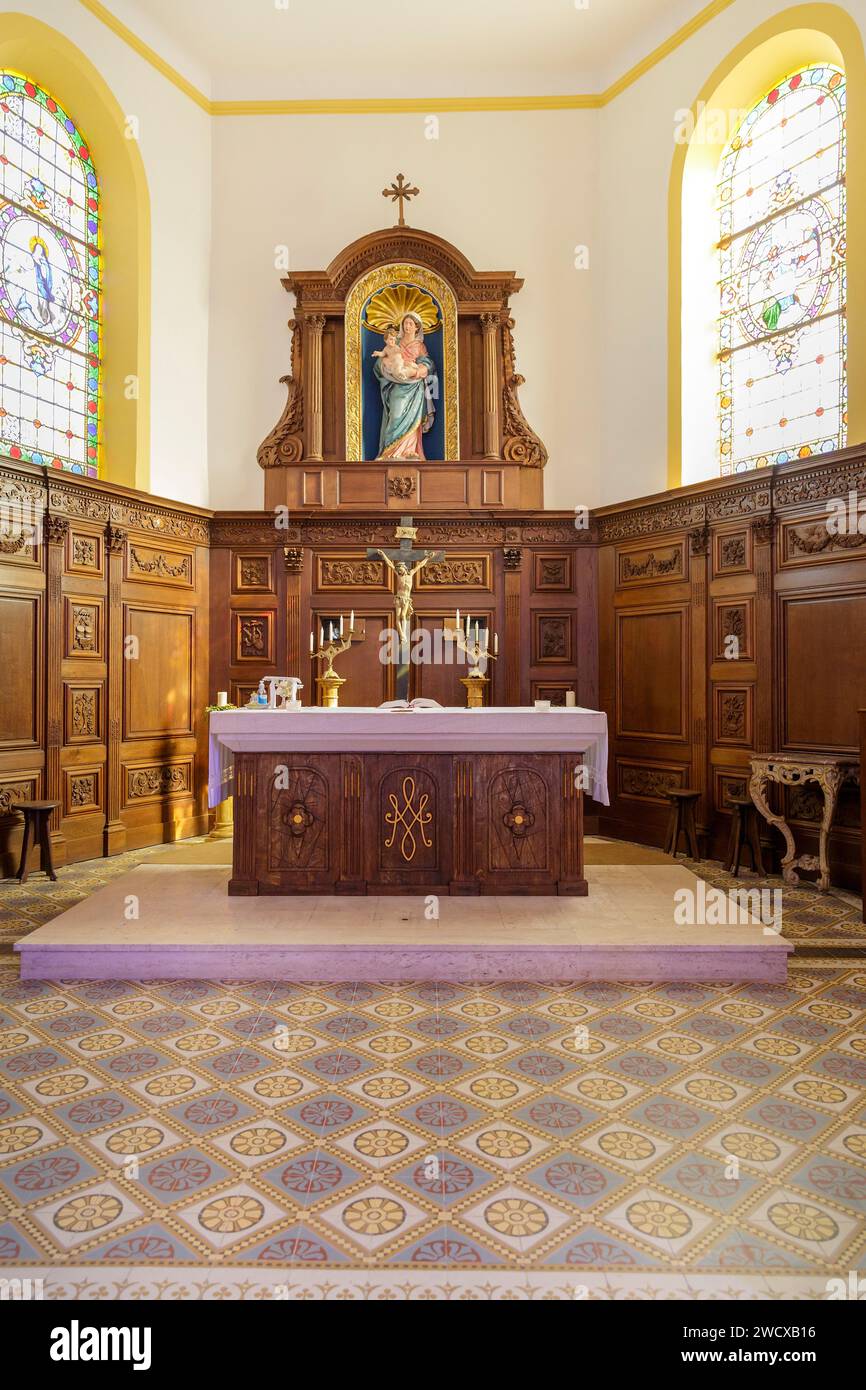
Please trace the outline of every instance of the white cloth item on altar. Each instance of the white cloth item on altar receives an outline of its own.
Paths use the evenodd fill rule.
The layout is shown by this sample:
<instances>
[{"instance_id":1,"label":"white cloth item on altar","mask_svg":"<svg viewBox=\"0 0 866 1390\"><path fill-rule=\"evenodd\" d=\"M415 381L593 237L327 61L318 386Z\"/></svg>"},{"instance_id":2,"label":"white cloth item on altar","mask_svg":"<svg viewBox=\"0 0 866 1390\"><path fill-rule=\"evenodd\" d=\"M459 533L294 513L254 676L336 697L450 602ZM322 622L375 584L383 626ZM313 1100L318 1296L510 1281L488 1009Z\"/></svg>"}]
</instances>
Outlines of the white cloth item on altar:
<instances>
[{"instance_id":1,"label":"white cloth item on altar","mask_svg":"<svg viewBox=\"0 0 866 1390\"><path fill-rule=\"evenodd\" d=\"M211 732L209 736L208 806L212 809L229 796L233 796L234 776L234 753L221 742L218 737Z\"/></svg>"}]
</instances>

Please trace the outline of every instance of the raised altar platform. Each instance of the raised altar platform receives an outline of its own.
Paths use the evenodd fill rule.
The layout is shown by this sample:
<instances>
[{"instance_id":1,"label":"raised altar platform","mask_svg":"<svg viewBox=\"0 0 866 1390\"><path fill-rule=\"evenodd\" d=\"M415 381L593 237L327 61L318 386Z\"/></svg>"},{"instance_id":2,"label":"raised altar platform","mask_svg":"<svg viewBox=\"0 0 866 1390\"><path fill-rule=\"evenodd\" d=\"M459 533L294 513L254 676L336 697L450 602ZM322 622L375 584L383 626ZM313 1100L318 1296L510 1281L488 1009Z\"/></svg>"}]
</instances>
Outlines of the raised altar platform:
<instances>
[{"instance_id":1,"label":"raised altar platform","mask_svg":"<svg viewBox=\"0 0 866 1390\"><path fill-rule=\"evenodd\" d=\"M479 709L239 711L212 715L210 733L234 758L234 855L229 894L289 893L336 894L587 894L583 867L583 785L605 797L607 725L605 714L576 708L547 710L520 707Z\"/></svg>"},{"instance_id":2,"label":"raised altar platform","mask_svg":"<svg viewBox=\"0 0 866 1390\"><path fill-rule=\"evenodd\" d=\"M665 980L784 982L791 944L747 917L734 926L682 926L674 920L674 893L682 889L698 894L699 880L681 864L588 864L589 897L442 896L432 918L418 896L321 896L232 898L226 892L230 867L184 864L184 845L165 851L165 863L140 865L21 940L16 946L23 979L240 979L348 981ZM131 894L138 900L138 920L129 921L124 914ZM166 862L176 853L178 868Z\"/></svg>"}]
</instances>

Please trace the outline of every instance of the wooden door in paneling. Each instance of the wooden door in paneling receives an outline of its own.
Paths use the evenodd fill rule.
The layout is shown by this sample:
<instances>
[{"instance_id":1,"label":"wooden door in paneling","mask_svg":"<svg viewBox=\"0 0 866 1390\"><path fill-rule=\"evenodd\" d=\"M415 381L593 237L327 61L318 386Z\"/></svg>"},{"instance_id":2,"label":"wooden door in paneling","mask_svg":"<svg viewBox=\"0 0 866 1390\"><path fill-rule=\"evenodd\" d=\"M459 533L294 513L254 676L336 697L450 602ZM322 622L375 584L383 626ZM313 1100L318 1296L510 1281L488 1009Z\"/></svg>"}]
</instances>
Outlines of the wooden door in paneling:
<instances>
[{"instance_id":1,"label":"wooden door in paneling","mask_svg":"<svg viewBox=\"0 0 866 1390\"><path fill-rule=\"evenodd\" d=\"M393 617L388 614L356 614L356 628L364 627L366 634L365 641L355 643L335 660L335 670L346 682L340 689L339 698L341 707L359 706L374 707L393 697L394 666L380 659L382 647L380 640L382 632L393 625ZM304 704L320 704L321 700L316 680L324 668L322 662L309 663L312 667ZM339 615L339 607L320 608L313 615L313 632L319 633L321 618ZM345 601L344 614L348 621L349 607Z\"/></svg>"},{"instance_id":2,"label":"wooden door in paneling","mask_svg":"<svg viewBox=\"0 0 866 1390\"><path fill-rule=\"evenodd\" d=\"M133 638L135 644L127 647L124 665L124 738L129 740L191 734L194 729L194 715L192 706L194 618L193 612L141 607L126 604L125 640Z\"/></svg>"}]
</instances>

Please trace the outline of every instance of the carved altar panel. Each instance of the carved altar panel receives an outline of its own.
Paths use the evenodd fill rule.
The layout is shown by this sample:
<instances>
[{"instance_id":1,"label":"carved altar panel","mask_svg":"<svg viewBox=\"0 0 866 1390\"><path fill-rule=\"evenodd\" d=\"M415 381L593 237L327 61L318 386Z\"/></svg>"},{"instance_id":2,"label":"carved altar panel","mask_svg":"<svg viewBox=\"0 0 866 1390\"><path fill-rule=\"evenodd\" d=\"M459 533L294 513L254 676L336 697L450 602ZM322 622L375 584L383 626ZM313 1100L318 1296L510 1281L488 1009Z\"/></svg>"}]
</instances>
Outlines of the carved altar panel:
<instances>
[{"instance_id":1,"label":"carved altar panel","mask_svg":"<svg viewBox=\"0 0 866 1390\"><path fill-rule=\"evenodd\" d=\"M444 855L441 808L450 804L449 758L396 756L378 761L374 804L365 808L369 834L376 846L375 862L382 881L387 883L390 874L410 872L425 882L435 883L450 880L450 854Z\"/></svg>"},{"instance_id":2,"label":"carved altar panel","mask_svg":"<svg viewBox=\"0 0 866 1390\"><path fill-rule=\"evenodd\" d=\"M322 771L309 766L292 762L282 767L275 767L271 778L262 778L261 782L269 797L267 824L267 866L270 871L293 870L328 870L331 851L330 807L328 783Z\"/></svg>"},{"instance_id":3,"label":"carved altar panel","mask_svg":"<svg viewBox=\"0 0 866 1390\"><path fill-rule=\"evenodd\" d=\"M532 767L516 762L494 773L490 781L487 793L487 826L486 849L487 866L491 873L504 873L549 870L554 846L551 840L551 822L548 787L544 776Z\"/></svg>"}]
</instances>

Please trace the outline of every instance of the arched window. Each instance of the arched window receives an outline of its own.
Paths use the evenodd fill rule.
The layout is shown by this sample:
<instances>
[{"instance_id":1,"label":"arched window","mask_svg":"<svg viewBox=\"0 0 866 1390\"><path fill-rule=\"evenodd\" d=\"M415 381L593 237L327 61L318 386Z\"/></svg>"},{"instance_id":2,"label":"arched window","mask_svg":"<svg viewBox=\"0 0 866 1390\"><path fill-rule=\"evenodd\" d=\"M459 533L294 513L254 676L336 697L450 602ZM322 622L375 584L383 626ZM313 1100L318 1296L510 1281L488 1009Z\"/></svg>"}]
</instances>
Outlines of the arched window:
<instances>
[{"instance_id":1,"label":"arched window","mask_svg":"<svg viewBox=\"0 0 866 1390\"><path fill-rule=\"evenodd\" d=\"M718 329L720 470L723 475L769 464L781 464L842 447L846 439L845 214L845 76L838 67L824 63L803 67L780 82L746 115L721 156L718 179L720 312Z\"/></svg>"},{"instance_id":2,"label":"arched window","mask_svg":"<svg viewBox=\"0 0 866 1390\"><path fill-rule=\"evenodd\" d=\"M0 455L94 477L98 475L101 419L99 186L87 142L57 100L29 79L13 71L0 71Z\"/></svg>"}]
</instances>

